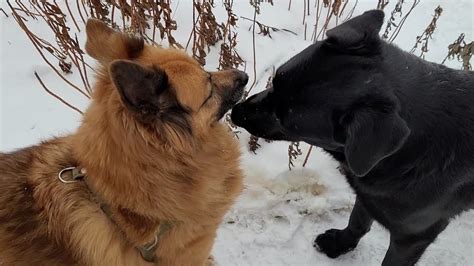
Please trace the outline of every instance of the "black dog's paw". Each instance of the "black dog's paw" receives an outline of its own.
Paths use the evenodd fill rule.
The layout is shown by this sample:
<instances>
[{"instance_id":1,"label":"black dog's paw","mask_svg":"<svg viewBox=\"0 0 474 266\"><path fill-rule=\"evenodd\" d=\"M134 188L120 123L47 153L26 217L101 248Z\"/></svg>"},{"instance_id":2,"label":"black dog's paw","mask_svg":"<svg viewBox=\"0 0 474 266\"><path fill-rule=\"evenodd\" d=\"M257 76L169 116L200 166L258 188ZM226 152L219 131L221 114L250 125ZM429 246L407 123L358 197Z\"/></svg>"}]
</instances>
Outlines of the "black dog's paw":
<instances>
[{"instance_id":1,"label":"black dog's paw","mask_svg":"<svg viewBox=\"0 0 474 266\"><path fill-rule=\"evenodd\" d=\"M325 253L329 258L335 258L354 249L357 245L358 241L347 236L344 230L330 229L325 232L325 233L318 235L314 242L313 246L321 252Z\"/></svg>"}]
</instances>

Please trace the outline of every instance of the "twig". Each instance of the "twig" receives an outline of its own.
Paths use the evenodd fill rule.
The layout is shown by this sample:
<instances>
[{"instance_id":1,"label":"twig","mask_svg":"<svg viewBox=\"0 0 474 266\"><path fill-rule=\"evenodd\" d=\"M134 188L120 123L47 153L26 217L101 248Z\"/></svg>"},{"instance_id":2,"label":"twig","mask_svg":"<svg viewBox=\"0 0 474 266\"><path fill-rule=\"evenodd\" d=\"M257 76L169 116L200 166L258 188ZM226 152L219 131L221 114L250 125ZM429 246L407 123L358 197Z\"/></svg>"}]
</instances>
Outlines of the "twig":
<instances>
[{"instance_id":1,"label":"twig","mask_svg":"<svg viewBox=\"0 0 474 266\"><path fill-rule=\"evenodd\" d=\"M307 36L307 23L305 23L304 26L304 39L306 42Z\"/></svg>"},{"instance_id":2,"label":"twig","mask_svg":"<svg viewBox=\"0 0 474 266\"><path fill-rule=\"evenodd\" d=\"M257 154L256 152L261 146L258 142L259 138L253 135L251 135L248 143L249 147L249 149L252 153Z\"/></svg>"},{"instance_id":3,"label":"twig","mask_svg":"<svg viewBox=\"0 0 474 266\"><path fill-rule=\"evenodd\" d=\"M406 20L413 10L420 2L422 0L413 0L413 3L410 9L402 19L399 23L391 37L388 41L390 43L391 43L396 39L402 28Z\"/></svg>"},{"instance_id":4,"label":"twig","mask_svg":"<svg viewBox=\"0 0 474 266\"><path fill-rule=\"evenodd\" d=\"M315 13L315 23L314 28L311 39L312 39L313 42L316 42L317 40L316 36L321 12L322 12L323 5L320 5L320 0L316 0L315 7L316 12Z\"/></svg>"},{"instance_id":5,"label":"twig","mask_svg":"<svg viewBox=\"0 0 474 266\"><path fill-rule=\"evenodd\" d=\"M387 4L388 6L389 0L378 0L377 9L383 10L384 9Z\"/></svg>"},{"instance_id":6,"label":"twig","mask_svg":"<svg viewBox=\"0 0 474 266\"><path fill-rule=\"evenodd\" d=\"M332 6L329 6L328 9L325 22L323 26L317 35L316 40L317 38L318 40L321 35L321 33L323 37L326 30L331 19L334 12L331 12Z\"/></svg>"},{"instance_id":7,"label":"twig","mask_svg":"<svg viewBox=\"0 0 474 266\"><path fill-rule=\"evenodd\" d=\"M189 45L192 37L194 36L195 39L195 34L197 22L199 20L200 16L200 14L198 14L197 19L195 13L195 9L193 6L193 27L188 39L187 44L186 42L185 50L187 51Z\"/></svg>"},{"instance_id":8,"label":"twig","mask_svg":"<svg viewBox=\"0 0 474 266\"><path fill-rule=\"evenodd\" d=\"M338 14L337 18L341 17L344 12L344 11L346 7L349 2L350 1L346 1L340 10L339 12L338 10Z\"/></svg>"},{"instance_id":9,"label":"twig","mask_svg":"<svg viewBox=\"0 0 474 266\"><path fill-rule=\"evenodd\" d=\"M76 0L76 4L77 8L78 11L82 21L84 22L82 23L86 23L86 22L82 13L81 10L79 2L79 0Z\"/></svg>"},{"instance_id":10,"label":"twig","mask_svg":"<svg viewBox=\"0 0 474 266\"><path fill-rule=\"evenodd\" d=\"M0 11L8 18L9 17L7 13L5 12L3 8L0 8Z\"/></svg>"},{"instance_id":11,"label":"twig","mask_svg":"<svg viewBox=\"0 0 474 266\"><path fill-rule=\"evenodd\" d=\"M113 28L115 24L114 20L115 22L114 18L115 14L115 10L116 6L114 5L112 5L111 16L111 24Z\"/></svg>"},{"instance_id":12,"label":"twig","mask_svg":"<svg viewBox=\"0 0 474 266\"><path fill-rule=\"evenodd\" d=\"M255 7L254 11L253 24L252 39L253 57L253 72L254 76L253 81L249 89L244 94L244 99L246 99L253 88L255 86L256 82L257 75L256 70L256 51L255 34L256 22L257 8Z\"/></svg>"},{"instance_id":13,"label":"twig","mask_svg":"<svg viewBox=\"0 0 474 266\"><path fill-rule=\"evenodd\" d=\"M356 0L356 1L354 5L348 15L344 20L345 21L350 20L348 19L352 18L353 15L356 7L358 5L358 1L360 0Z\"/></svg>"},{"instance_id":14,"label":"twig","mask_svg":"<svg viewBox=\"0 0 474 266\"><path fill-rule=\"evenodd\" d=\"M433 34L436 29L437 23L437 21L441 15L443 10L439 5L434 11L435 11L435 13L431 21L424 31L423 30L422 34L416 37L416 42L410 52L413 53L415 52L419 45L421 45L421 49L420 57L424 59L426 53L428 52L428 45L429 41L432 37Z\"/></svg>"},{"instance_id":15,"label":"twig","mask_svg":"<svg viewBox=\"0 0 474 266\"><path fill-rule=\"evenodd\" d=\"M81 31L79 27L75 18L72 13L69 5L68 0L65 0L65 4L68 11L76 28L78 31L79 32Z\"/></svg>"},{"instance_id":16,"label":"twig","mask_svg":"<svg viewBox=\"0 0 474 266\"><path fill-rule=\"evenodd\" d=\"M87 18L88 17L91 17L92 15L93 14L89 15L89 13L87 11L86 6L83 4L82 6L85 14Z\"/></svg>"},{"instance_id":17,"label":"twig","mask_svg":"<svg viewBox=\"0 0 474 266\"><path fill-rule=\"evenodd\" d=\"M60 97L47 88L35 70L34 74L37 79L45 91L52 96L70 108L83 115L84 113L76 107L72 105L65 100Z\"/></svg>"},{"instance_id":18,"label":"twig","mask_svg":"<svg viewBox=\"0 0 474 266\"><path fill-rule=\"evenodd\" d=\"M265 28L271 29L271 30L276 32L280 31L284 31L292 34L296 36L298 34L293 31L283 28L278 28L264 24L256 20L251 19L246 17L241 16L239 17L245 20L250 21L257 24L258 25L260 29Z\"/></svg>"},{"instance_id":19,"label":"twig","mask_svg":"<svg viewBox=\"0 0 474 266\"><path fill-rule=\"evenodd\" d=\"M28 10L24 3L23 4L20 0L16 0L15 3L17 3L20 8L21 9L15 9L18 10L22 11L26 14L36 20L37 20L36 16L40 16L41 15L32 12Z\"/></svg>"},{"instance_id":20,"label":"twig","mask_svg":"<svg viewBox=\"0 0 474 266\"><path fill-rule=\"evenodd\" d=\"M306 16L307 2L308 1L303 0L304 6L303 14L303 18L302 25L305 25ZM308 8L309 10L309 7Z\"/></svg>"},{"instance_id":21,"label":"twig","mask_svg":"<svg viewBox=\"0 0 474 266\"><path fill-rule=\"evenodd\" d=\"M463 33L457 38L458 39L448 46L449 52L448 50L448 54L442 62L443 65L448 58L452 59L456 56L459 61L462 61L464 70L471 70L473 66L469 63L471 59L474 54L474 41L470 42L471 43L466 43L464 39L465 38L465 34Z\"/></svg>"},{"instance_id":22,"label":"twig","mask_svg":"<svg viewBox=\"0 0 474 266\"><path fill-rule=\"evenodd\" d=\"M310 147L306 155L304 162L302 166L305 167L307 163L310 156L311 152L313 148L313 145L310 145Z\"/></svg>"},{"instance_id":23,"label":"twig","mask_svg":"<svg viewBox=\"0 0 474 266\"><path fill-rule=\"evenodd\" d=\"M41 50L37 43L37 41L34 37L33 33L31 33L20 17L16 12L11 5L9 1L7 1L7 3L10 7L12 11L12 13L15 19L32 43L35 48L46 63L52 68L55 73L69 85L75 89L83 95L89 99L90 99L90 96L88 95L78 87L65 78L60 72L60 71L56 69L52 63L48 60L47 59Z\"/></svg>"},{"instance_id":24,"label":"twig","mask_svg":"<svg viewBox=\"0 0 474 266\"><path fill-rule=\"evenodd\" d=\"M298 157L298 156L302 155L302 152L299 146L299 142L291 142L288 147L288 167L291 171L293 166L294 168L294 164L293 160L297 159Z\"/></svg>"}]
</instances>

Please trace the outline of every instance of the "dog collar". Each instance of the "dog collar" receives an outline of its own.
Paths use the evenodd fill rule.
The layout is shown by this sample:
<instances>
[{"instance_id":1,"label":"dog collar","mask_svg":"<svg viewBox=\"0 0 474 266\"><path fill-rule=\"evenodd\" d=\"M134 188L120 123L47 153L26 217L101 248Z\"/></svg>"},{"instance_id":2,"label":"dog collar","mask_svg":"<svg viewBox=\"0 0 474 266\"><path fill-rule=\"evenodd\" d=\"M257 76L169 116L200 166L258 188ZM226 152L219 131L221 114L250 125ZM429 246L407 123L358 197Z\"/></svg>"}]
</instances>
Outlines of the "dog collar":
<instances>
[{"instance_id":1,"label":"dog collar","mask_svg":"<svg viewBox=\"0 0 474 266\"><path fill-rule=\"evenodd\" d=\"M168 222L160 223L158 230L153 241L142 246L136 247L142 257L145 261L154 263L157 262L156 252L160 239L164 233L171 229L172 224ZM68 167L61 170L58 174L58 179L63 183L67 184L79 182L85 178L87 172L85 168L77 167ZM112 218L111 212L107 205L99 202L100 208L109 219L116 224ZM97 199L97 195L95 195L86 183L88 189ZM70 175L66 174L70 172Z\"/></svg>"}]
</instances>

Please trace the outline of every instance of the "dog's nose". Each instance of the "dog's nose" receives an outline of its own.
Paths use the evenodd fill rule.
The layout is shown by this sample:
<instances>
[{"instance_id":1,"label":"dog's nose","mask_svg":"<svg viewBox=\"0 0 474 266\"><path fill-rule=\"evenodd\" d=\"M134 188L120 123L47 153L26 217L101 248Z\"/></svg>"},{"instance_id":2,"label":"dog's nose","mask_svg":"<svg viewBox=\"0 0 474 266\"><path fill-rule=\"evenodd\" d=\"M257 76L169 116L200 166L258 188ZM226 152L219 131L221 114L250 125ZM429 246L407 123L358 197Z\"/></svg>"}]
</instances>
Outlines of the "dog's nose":
<instances>
[{"instance_id":1,"label":"dog's nose","mask_svg":"<svg viewBox=\"0 0 474 266\"><path fill-rule=\"evenodd\" d=\"M242 103L235 105L232 109L231 115L231 119L234 124L240 126L243 124L244 117L243 112Z\"/></svg>"},{"instance_id":2,"label":"dog's nose","mask_svg":"<svg viewBox=\"0 0 474 266\"><path fill-rule=\"evenodd\" d=\"M244 86L247 85L249 79L248 75L244 72L242 71L238 71L236 80L237 82L240 86Z\"/></svg>"}]
</instances>

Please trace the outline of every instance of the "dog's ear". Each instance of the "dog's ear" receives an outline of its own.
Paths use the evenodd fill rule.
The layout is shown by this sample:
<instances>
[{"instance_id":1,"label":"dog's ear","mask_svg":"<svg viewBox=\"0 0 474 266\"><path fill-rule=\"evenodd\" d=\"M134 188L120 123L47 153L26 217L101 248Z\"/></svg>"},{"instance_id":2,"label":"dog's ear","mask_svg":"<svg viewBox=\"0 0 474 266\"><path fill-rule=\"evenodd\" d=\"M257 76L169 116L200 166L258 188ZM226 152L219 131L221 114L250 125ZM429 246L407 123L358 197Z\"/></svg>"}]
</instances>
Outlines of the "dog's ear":
<instances>
[{"instance_id":1,"label":"dog's ear","mask_svg":"<svg viewBox=\"0 0 474 266\"><path fill-rule=\"evenodd\" d=\"M157 111L160 109L161 101L160 97L166 89L168 85L167 76L165 72L157 67L153 68L145 67L131 61L125 60L117 60L112 62L109 68L109 72L112 80L119 92L123 103L131 110L145 114L151 111Z\"/></svg>"},{"instance_id":2,"label":"dog's ear","mask_svg":"<svg viewBox=\"0 0 474 266\"><path fill-rule=\"evenodd\" d=\"M390 99L382 99L364 98L359 101L355 105L342 119L341 123L345 129L346 133L345 148L345 154L348 165L352 172L357 176L364 176L378 163L383 159L391 155L401 148L409 135L410 131L404 119L401 118L396 110L395 105Z\"/></svg>"},{"instance_id":3,"label":"dog's ear","mask_svg":"<svg viewBox=\"0 0 474 266\"><path fill-rule=\"evenodd\" d=\"M87 53L96 60L105 65L116 59L134 59L140 55L144 47L144 39L135 37L118 32L110 28L103 22L97 19L88 19L86 26L87 39L85 47Z\"/></svg>"},{"instance_id":4,"label":"dog's ear","mask_svg":"<svg viewBox=\"0 0 474 266\"><path fill-rule=\"evenodd\" d=\"M377 10L372 10L366 12L361 15L351 19L343 24L339 25L332 29L328 30L326 34L328 38L325 42L329 46L342 50L358 50L371 45L372 43L380 41L378 35L378 34L383 24L384 16L383 11Z\"/></svg>"}]
</instances>

